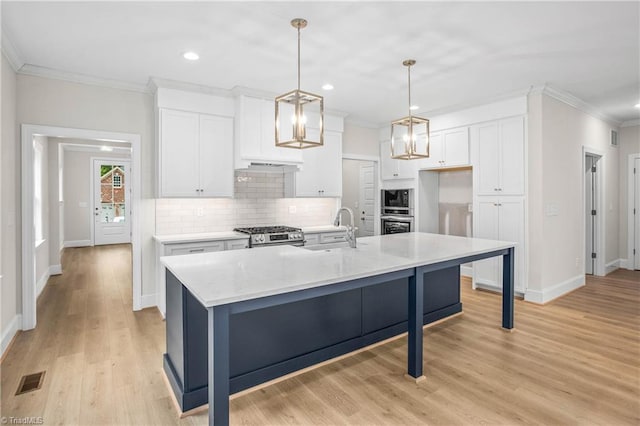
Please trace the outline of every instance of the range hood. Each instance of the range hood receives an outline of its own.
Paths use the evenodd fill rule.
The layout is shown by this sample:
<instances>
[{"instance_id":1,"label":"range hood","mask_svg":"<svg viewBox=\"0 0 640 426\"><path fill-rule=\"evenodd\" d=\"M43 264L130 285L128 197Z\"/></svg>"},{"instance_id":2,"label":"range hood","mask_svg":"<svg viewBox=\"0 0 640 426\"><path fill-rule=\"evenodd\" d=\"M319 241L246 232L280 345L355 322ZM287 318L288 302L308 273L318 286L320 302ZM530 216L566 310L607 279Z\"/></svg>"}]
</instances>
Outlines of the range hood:
<instances>
[{"instance_id":1,"label":"range hood","mask_svg":"<svg viewBox=\"0 0 640 426\"><path fill-rule=\"evenodd\" d=\"M267 162L252 162L245 168L236 169L236 170L243 171L264 172L269 173L279 173L294 172L299 170L297 165L286 164Z\"/></svg>"}]
</instances>

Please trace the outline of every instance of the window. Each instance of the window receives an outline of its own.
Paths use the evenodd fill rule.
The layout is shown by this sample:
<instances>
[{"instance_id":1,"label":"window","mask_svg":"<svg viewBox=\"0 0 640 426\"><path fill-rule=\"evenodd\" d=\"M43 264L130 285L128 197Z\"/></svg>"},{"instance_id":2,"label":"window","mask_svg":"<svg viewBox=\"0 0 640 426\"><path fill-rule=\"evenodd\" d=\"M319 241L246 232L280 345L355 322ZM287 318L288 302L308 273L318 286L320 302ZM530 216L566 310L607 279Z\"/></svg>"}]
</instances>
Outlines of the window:
<instances>
[{"instance_id":1,"label":"window","mask_svg":"<svg viewBox=\"0 0 640 426\"><path fill-rule=\"evenodd\" d=\"M113 179L113 188L122 188L121 177L122 176L114 174Z\"/></svg>"}]
</instances>

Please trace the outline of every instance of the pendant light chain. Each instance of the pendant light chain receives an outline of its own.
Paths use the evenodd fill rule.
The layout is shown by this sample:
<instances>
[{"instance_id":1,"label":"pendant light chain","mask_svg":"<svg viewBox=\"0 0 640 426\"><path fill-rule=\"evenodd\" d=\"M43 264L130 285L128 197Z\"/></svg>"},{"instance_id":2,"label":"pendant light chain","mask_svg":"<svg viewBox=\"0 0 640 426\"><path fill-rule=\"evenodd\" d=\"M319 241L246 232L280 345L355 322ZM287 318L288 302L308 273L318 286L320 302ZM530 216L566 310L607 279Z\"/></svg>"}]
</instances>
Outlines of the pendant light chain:
<instances>
[{"instance_id":1,"label":"pendant light chain","mask_svg":"<svg viewBox=\"0 0 640 426\"><path fill-rule=\"evenodd\" d=\"M301 67L300 52L300 46L301 42L300 41L301 37L300 32L300 27L299 25L297 29L298 35L298 41L297 52L298 56L297 69L297 88L299 91L301 86L300 81L300 77L301 73L300 71Z\"/></svg>"},{"instance_id":2,"label":"pendant light chain","mask_svg":"<svg viewBox=\"0 0 640 426\"><path fill-rule=\"evenodd\" d=\"M410 73L411 65L409 65L407 66L408 72L408 91L409 111L409 118L413 117L412 116L411 109L411 75Z\"/></svg>"}]
</instances>

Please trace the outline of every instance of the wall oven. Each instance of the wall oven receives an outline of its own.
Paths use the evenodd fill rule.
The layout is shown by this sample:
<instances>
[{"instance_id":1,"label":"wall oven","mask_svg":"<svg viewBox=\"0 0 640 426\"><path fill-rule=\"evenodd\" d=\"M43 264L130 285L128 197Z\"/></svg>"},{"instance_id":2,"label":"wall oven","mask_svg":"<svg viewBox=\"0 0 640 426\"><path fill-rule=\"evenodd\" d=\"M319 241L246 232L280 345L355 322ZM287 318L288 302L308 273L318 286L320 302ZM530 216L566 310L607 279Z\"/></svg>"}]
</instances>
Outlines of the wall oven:
<instances>
[{"instance_id":1,"label":"wall oven","mask_svg":"<svg viewBox=\"0 0 640 426\"><path fill-rule=\"evenodd\" d=\"M413 223L414 219L413 216L395 216L385 215L381 217L381 233L384 235L389 234L410 232L414 232L414 227Z\"/></svg>"},{"instance_id":2,"label":"wall oven","mask_svg":"<svg viewBox=\"0 0 640 426\"><path fill-rule=\"evenodd\" d=\"M381 201L382 199L381 218L381 231L382 235L389 234L409 232L414 232L414 216L413 189L398 189L394 190L382 190Z\"/></svg>"}]
</instances>

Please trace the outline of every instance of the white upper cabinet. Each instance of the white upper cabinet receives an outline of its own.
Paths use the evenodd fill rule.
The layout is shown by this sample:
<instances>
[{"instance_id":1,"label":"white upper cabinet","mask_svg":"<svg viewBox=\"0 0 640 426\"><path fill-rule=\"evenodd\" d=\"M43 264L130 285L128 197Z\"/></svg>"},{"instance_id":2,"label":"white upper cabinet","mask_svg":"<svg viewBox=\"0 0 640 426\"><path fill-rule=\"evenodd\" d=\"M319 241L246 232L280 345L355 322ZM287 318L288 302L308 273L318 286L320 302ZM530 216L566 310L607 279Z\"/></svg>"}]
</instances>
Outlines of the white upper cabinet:
<instances>
[{"instance_id":1,"label":"white upper cabinet","mask_svg":"<svg viewBox=\"0 0 640 426\"><path fill-rule=\"evenodd\" d=\"M309 148L302 150L303 156L303 164L300 170L295 173L295 197L342 197L342 136L340 132L324 131L324 145L320 147ZM313 129L307 131L314 134L310 135L315 138L318 130Z\"/></svg>"},{"instance_id":2,"label":"white upper cabinet","mask_svg":"<svg viewBox=\"0 0 640 426\"><path fill-rule=\"evenodd\" d=\"M428 169L454 167L465 166L470 164L469 153L469 136L468 127L463 127L430 133L430 154L429 158L418 160L417 169Z\"/></svg>"},{"instance_id":3,"label":"white upper cabinet","mask_svg":"<svg viewBox=\"0 0 640 426\"><path fill-rule=\"evenodd\" d=\"M275 101L241 95L236 98L235 169L247 168L252 163L267 163L297 165L303 163L302 150L278 147L275 146Z\"/></svg>"},{"instance_id":4,"label":"white upper cabinet","mask_svg":"<svg viewBox=\"0 0 640 426\"><path fill-rule=\"evenodd\" d=\"M477 125L472 128L471 145L472 161L474 168L476 190L477 195L524 195L524 173L524 148L525 138L523 117L516 117Z\"/></svg>"},{"instance_id":5,"label":"white upper cabinet","mask_svg":"<svg viewBox=\"0 0 640 426\"><path fill-rule=\"evenodd\" d=\"M381 174L382 180L405 179L414 179L416 176L416 166L417 160L400 160L391 158L391 141L385 141L380 144Z\"/></svg>"},{"instance_id":6,"label":"white upper cabinet","mask_svg":"<svg viewBox=\"0 0 640 426\"><path fill-rule=\"evenodd\" d=\"M158 172L159 180L158 197L233 197L233 118L161 108L159 112L159 129L158 140L159 168Z\"/></svg>"}]
</instances>

